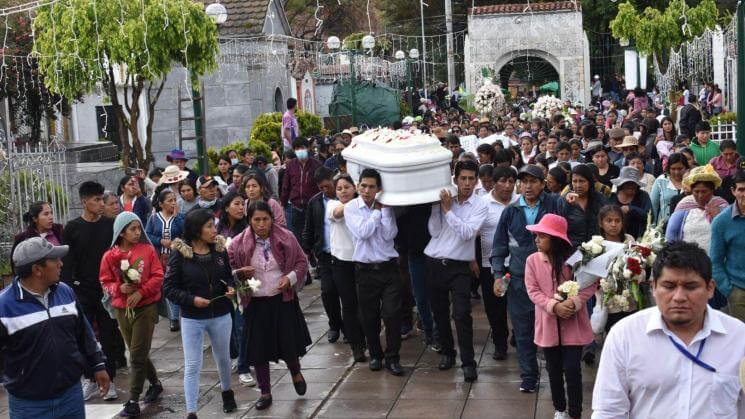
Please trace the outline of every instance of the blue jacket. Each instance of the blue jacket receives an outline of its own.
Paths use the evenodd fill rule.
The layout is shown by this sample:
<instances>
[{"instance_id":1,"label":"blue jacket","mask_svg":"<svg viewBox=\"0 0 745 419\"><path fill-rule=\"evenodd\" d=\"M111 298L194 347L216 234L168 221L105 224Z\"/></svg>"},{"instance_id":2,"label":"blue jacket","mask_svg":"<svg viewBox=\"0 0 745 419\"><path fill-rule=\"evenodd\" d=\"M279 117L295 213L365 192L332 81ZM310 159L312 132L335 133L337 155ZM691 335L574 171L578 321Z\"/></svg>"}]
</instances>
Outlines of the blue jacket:
<instances>
[{"instance_id":1,"label":"blue jacket","mask_svg":"<svg viewBox=\"0 0 745 419\"><path fill-rule=\"evenodd\" d=\"M495 270L504 266L505 259L510 256L509 269L512 277L523 278L527 257L537 251L533 234L524 228L528 225L524 211L520 205L520 200L512 203L504 209L495 233L490 261L495 276L502 276L503 272ZM561 199L559 195L543 192L539 198L541 202L536 219L537 224L546 213L557 214L561 211L559 203Z\"/></svg>"},{"instance_id":2,"label":"blue jacket","mask_svg":"<svg viewBox=\"0 0 745 419\"><path fill-rule=\"evenodd\" d=\"M725 296L729 296L734 288L745 289L745 257L743 257L743 249L745 249L745 219L740 215L733 217L734 203L714 218L711 225L712 231L709 254L712 262L713 269L712 273L717 287Z\"/></svg>"},{"instance_id":3,"label":"blue jacket","mask_svg":"<svg viewBox=\"0 0 745 419\"><path fill-rule=\"evenodd\" d=\"M163 237L164 219L158 211L149 217L145 228L145 232L159 255L162 250L161 240ZM172 241L183 236L184 230L184 214L179 213L172 217L170 221L171 225L170 238Z\"/></svg>"},{"instance_id":4,"label":"blue jacket","mask_svg":"<svg viewBox=\"0 0 745 419\"><path fill-rule=\"evenodd\" d=\"M141 221L143 225L146 225L151 212L151 207L150 200L146 197L140 196L135 199L133 207L132 212L136 214ZM120 195L119 200L120 212L124 210L123 199Z\"/></svg>"},{"instance_id":5,"label":"blue jacket","mask_svg":"<svg viewBox=\"0 0 745 419\"><path fill-rule=\"evenodd\" d=\"M32 295L22 288L17 277L11 285L0 293L0 347L5 357L5 368L2 380L7 391L16 397L29 400L45 400L54 398L74 385L80 385L80 377L86 372L105 370L105 358L85 317L72 289L62 282L50 287L47 309Z\"/></svg>"}]
</instances>

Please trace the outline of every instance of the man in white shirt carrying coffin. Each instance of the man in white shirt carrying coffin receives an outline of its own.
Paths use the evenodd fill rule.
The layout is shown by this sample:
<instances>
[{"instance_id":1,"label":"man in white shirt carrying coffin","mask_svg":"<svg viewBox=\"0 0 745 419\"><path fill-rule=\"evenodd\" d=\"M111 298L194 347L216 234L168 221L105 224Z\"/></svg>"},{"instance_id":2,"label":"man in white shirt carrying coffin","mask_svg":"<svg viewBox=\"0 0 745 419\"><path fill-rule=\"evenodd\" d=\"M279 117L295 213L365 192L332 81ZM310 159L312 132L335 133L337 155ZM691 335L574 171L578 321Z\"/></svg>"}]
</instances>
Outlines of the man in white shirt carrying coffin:
<instances>
[{"instance_id":1,"label":"man in white shirt carrying coffin","mask_svg":"<svg viewBox=\"0 0 745 419\"><path fill-rule=\"evenodd\" d=\"M474 359L472 319L471 314L470 289L472 274L470 263L475 260L475 241L487 214L486 204L473 193L478 179L478 164L472 161L460 161L455 164L454 173L457 186L457 196L453 198L448 190L442 190L440 203L433 205L428 226L432 238L423 252L427 255L428 281L428 294L442 349L442 359L438 367L442 370L450 369L454 365L456 354L450 322L450 304L452 299L453 310L452 315L456 327L463 371L466 382L474 382L477 378L476 364Z\"/></svg>"},{"instance_id":2,"label":"man in white shirt carrying coffin","mask_svg":"<svg viewBox=\"0 0 745 419\"><path fill-rule=\"evenodd\" d=\"M739 365L745 357L745 323L711 308L707 304L715 290L710 259L695 243L677 242L664 248L658 255L652 270L654 293L657 306L640 311L622 320L612 328L605 342L593 392L593 419L617 418L745 418L745 404L738 375Z\"/></svg>"},{"instance_id":3,"label":"man in white shirt carrying coffin","mask_svg":"<svg viewBox=\"0 0 745 419\"><path fill-rule=\"evenodd\" d=\"M384 357L385 366L392 375L401 376L404 372L400 364L399 352L401 344L401 303L402 283L398 270L398 254L394 247L394 240L398 231L395 217L391 208L383 205L376 200L376 196L382 189L381 175L374 169L363 169L357 188L360 196L347 204L344 209L345 222L352 236L354 244L353 258L355 265L358 299L362 323L370 354L369 368L374 371L382 370ZM386 348L384 353L379 340L381 316L385 326Z\"/></svg>"}]
</instances>

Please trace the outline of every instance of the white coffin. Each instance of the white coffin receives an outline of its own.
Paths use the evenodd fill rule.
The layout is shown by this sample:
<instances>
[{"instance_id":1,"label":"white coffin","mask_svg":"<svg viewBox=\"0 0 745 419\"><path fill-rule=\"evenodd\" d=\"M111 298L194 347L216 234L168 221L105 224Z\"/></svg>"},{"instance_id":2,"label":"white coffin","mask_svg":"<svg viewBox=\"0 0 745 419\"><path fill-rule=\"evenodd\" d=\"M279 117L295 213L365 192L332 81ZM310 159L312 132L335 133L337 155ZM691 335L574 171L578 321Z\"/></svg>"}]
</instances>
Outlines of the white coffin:
<instances>
[{"instance_id":1,"label":"white coffin","mask_svg":"<svg viewBox=\"0 0 745 419\"><path fill-rule=\"evenodd\" d=\"M447 188L455 195L455 188L452 182L449 164L452 158L452 153L440 145L440 141L436 137L426 134L414 134L404 130L393 130L382 128L367 131L355 137L350 145L341 153L347 161L347 170L354 180L358 183L360 174L364 168L375 168L381 173L382 190L377 199L383 204L392 206L413 205L439 201L440 190Z\"/></svg>"}]
</instances>

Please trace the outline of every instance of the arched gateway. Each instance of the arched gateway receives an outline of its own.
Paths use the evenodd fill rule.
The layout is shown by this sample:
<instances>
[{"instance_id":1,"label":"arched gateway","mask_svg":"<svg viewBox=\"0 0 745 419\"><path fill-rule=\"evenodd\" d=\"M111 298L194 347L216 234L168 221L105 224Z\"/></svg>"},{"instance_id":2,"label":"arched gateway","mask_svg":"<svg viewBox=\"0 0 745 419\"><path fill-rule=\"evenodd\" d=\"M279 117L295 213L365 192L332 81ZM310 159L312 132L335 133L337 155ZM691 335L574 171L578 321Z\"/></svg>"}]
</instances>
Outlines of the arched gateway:
<instances>
[{"instance_id":1,"label":"arched gateway","mask_svg":"<svg viewBox=\"0 0 745 419\"><path fill-rule=\"evenodd\" d=\"M588 102L590 98L589 44L582 28L582 15L579 1L563 1L549 3L496 5L470 8L468 18L468 34L465 47L465 62L467 90L474 93L482 84L482 69L489 68L496 76L494 81L511 90L513 94L531 89L534 85L536 91L543 86L547 89L558 88L557 96L574 101Z\"/></svg>"}]
</instances>

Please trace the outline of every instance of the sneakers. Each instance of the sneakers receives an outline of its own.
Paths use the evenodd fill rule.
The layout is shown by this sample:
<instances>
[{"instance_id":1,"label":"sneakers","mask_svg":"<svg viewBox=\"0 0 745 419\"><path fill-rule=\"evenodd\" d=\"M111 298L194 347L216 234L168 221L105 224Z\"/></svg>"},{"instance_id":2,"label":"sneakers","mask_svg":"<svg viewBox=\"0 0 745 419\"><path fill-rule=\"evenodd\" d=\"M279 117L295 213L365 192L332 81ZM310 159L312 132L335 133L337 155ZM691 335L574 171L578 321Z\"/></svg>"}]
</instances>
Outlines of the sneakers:
<instances>
[{"instance_id":1,"label":"sneakers","mask_svg":"<svg viewBox=\"0 0 745 419\"><path fill-rule=\"evenodd\" d=\"M132 400L130 400L125 403L123 408L118 415L121 417L135 417L141 414L139 403Z\"/></svg>"},{"instance_id":2,"label":"sneakers","mask_svg":"<svg viewBox=\"0 0 745 419\"><path fill-rule=\"evenodd\" d=\"M231 360L231 372L233 373L237 372L238 366L238 359L236 358Z\"/></svg>"},{"instance_id":3,"label":"sneakers","mask_svg":"<svg viewBox=\"0 0 745 419\"><path fill-rule=\"evenodd\" d=\"M256 382L250 373L245 373L243 374L239 374L239 381L241 385L249 387L253 387L256 386Z\"/></svg>"},{"instance_id":4,"label":"sneakers","mask_svg":"<svg viewBox=\"0 0 745 419\"><path fill-rule=\"evenodd\" d=\"M536 383L532 381L524 380L523 380L520 386L520 391L524 393L535 393L536 391Z\"/></svg>"},{"instance_id":5,"label":"sneakers","mask_svg":"<svg viewBox=\"0 0 745 419\"><path fill-rule=\"evenodd\" d=\"M163 386L159 381L158 383L150 385L144 396L143 400L146 404L155 402L163 391Z\"/></svg>"},{"instance_id":6,"label":"sneakers","mask_svg":"<svg viewBox=\"0 0 745 419\"><path fill-rule=\"evenodd\" d=\"M119 397L118 396L114 382L110 382L109 388L107 392L103 398L104 401L110 401L115 400Z\"/></svg>"},{"instance_id":7,"label":"sneakers","mask_svg":"<svg viewBox=\"0 0 745 419\"><path fill-rule=\"evenodd\" d=\"M555 419L571 419L569 415L565 412L555 411L554 418Z\"/></svg>"},{"instance_id":8,"label":"sneakers","mask_svg":"<svg viewBox=\"0 0 745 419\"><path fill-rule=\"evenodd\" d=\"M86 380L84 380L82 384L83 388L83 397L84 401L88 401L95 397L99 394L99 389L97 383Z\"/></svg>"}]
</instances>

